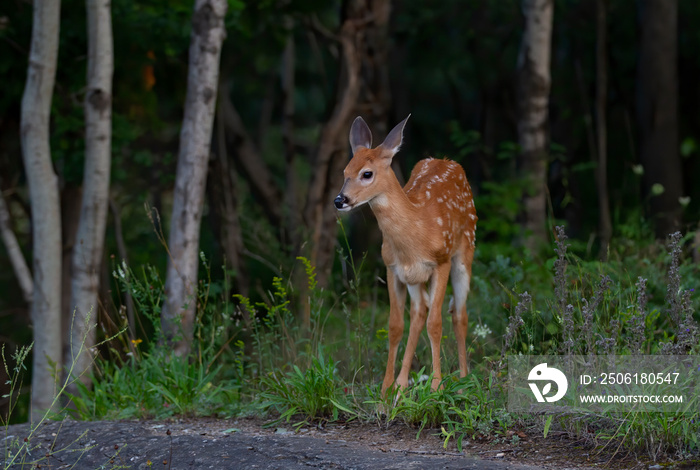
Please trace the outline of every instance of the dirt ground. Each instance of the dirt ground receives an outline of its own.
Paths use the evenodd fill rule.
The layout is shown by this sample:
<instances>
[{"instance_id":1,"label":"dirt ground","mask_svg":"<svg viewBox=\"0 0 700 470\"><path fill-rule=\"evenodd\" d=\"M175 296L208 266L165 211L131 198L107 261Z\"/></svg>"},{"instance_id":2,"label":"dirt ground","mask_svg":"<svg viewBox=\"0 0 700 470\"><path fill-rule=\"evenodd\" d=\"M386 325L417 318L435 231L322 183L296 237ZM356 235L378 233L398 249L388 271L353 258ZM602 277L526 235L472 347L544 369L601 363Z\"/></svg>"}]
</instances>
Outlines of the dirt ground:
<instances>
[{"instance_id":1,"label":"dirt ground","mask_svg":"<svg viewBox=\"0 0 700 470\"><path fill-rule=\"evenodd\" d=\"M625 469L698 468L691 463L654 463L638 461L633 455L614 455L613 450L598 452L563 435L551 436L546 440L519 431L517 440L466 441L461 453L452 442L445 449L435 430L426 430L416 439L417 430L400 423L381 426L364 423L328 424L322 427L305 428L295 433L290 425L267 429L259 419L241 418L230 420L206 419L184 419L156 422L152 421L84 422L67 421L42 424L30 435L28 425L12 425L0 437L0 461L5 469L33 468L68 469L310 469L483 469L487 470L582 469L602 468ZM31 453L11 463L5 456L12 442L26 443Z\"/></svg>"}]
</instances>

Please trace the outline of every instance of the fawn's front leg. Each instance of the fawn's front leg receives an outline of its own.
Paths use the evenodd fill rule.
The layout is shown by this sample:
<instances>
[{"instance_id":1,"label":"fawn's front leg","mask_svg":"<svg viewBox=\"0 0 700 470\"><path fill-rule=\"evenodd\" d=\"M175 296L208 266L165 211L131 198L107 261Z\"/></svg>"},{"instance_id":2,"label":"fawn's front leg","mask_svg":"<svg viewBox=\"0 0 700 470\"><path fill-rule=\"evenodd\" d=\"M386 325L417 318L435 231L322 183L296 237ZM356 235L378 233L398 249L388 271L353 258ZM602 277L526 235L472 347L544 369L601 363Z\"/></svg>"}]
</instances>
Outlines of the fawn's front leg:
<instances>
[{"instance_id":1,"label":"fawn's front leg","mask_svg":"<svg viewBox=\"0 0 700 470\"><path fill-rule=\"evenodd\" d=\"M398 347L403 335L404 325L404 313L406 294L406 285L397 279L390 267L387 267L387 281L390 303L390 310L388 330L389 348L386 370L381 390L382 396L385 396L386 390L394 384L395 370L395 364L397 355Z\"/></svg>"},{"instance_id":2,"label":"fawn's front leg","mask_svg":"<svg viewBox=\"0 0 700 470\"><path fill-rule=\"evenodd\" d=\"M427 315L427 293L425 290L425 286L422 284L409 285L408 288L411 302L409 334L400 372L396 382L399 387L407 387L408 383L408 378L412 362L416 349L418 340L423 329Z\"/></svg>"}]
</instances>

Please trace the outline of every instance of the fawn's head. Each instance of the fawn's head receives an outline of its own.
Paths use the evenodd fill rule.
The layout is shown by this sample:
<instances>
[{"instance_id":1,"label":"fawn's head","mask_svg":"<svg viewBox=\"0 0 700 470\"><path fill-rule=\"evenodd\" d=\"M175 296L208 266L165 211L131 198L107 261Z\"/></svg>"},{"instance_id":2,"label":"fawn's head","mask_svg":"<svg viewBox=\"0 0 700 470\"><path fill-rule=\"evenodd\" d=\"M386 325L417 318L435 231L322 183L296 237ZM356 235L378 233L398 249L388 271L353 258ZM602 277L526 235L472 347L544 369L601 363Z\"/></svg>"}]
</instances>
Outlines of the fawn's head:
<instances>
[{"instance_id":1,"label":"fawn's head","mask_svg":"<svg viewBox=\"0 0 700 470\"><path fill-rule=\"evenodd\" d=\"M384 193L389 183L396 178L391 167L392 158L398 151L402 143L404 127L410 115L392 129L382 144L373 149L371 148L372 136L370 129L362 118L358 116L351 127L349 139L351 145L353 156L344 171L344 184L334 203L338 211L348 211L371 201Z\"/></svg>"}]
</instances>

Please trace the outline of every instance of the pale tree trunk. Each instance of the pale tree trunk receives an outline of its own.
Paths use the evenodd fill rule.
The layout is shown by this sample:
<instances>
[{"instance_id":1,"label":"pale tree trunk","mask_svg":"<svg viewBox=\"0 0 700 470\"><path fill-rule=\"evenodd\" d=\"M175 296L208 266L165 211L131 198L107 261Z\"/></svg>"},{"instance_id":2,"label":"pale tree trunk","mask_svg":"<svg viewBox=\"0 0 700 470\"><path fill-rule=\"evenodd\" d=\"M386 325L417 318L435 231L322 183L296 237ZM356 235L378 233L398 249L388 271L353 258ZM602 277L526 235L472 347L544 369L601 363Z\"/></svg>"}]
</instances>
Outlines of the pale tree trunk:
<instances>
[{"instance_id":1,"label":"pale tree trunk","mask_svg":"<svg viewBox=\"0 0 700 470\"><path fill-rule=\"evenodd\" d=\"M550 83L550 70L553 0L522 0L522 9L525 20L524 31L517 62L518 141L521 150L520 159L520 169L531 184L529 190L523 195L524 215L523 227L526 233L526 246L533 248L546 241L546 196L548 149L548 134L547 130Z\"/></svg>"},{"instance_id":2,"label":"pale tree trunk","mask_svg":"<svg viewBox=\"0 0 700 470\"><path fill-rule=\"evenodd\" d=\"M21 249L11 225L11 216L2 194L0 194L0 234L6 247L7 253L19 284L23 297L28 304L31 304L32 299L33 283L31 272L23 255Z\"/></svg>"},{"instance_id":3,"label":"pale tree trunk","mask_svg":"<svg viewBox=\"0 0 700 470\"><path fill-rule=\"evenodd\" d=\"M596 29L597 33L596 44L596 94L595 107L596 117L597 157L596 178L598 197L598 229L601 242L600 251L600 258L606 261L608 248L612 235L612 226L609 202L609 196L607 184L607 90L608 82L607 59L607 0L597 0L597 24Z\"/></svg>"},{"instance_id":4,"label":"pale tree trunk","mask_svg":"<svg viewBox=\"0 0 700 470\"><path fill-rule=\"evenodd\" d=\"M681 227L681 207L678 199L683 195L683 182L678 140L678 85L677 62L677 0L639 0L640 41L637 74L636 120L638 128L640 160L644 170L643 182L645 195L650 199L651 214L654 218L657 238L662 239Z\"/></svg>"},{"instance_id":5,"label":"pale tree trunk","mask_svg":"<svg viewBox=\"0 0 700 470\"><path fill-rule=\"evenodd\" d=\"M27 79L21 105L21 142L31 204L34 287L30 311L34 336L31 405L32 420L40 419L46 411L55 409L57 403L55 399L61 361L61 249L60 209L57 177L52 166L49 142L49 122L57 59L60 17L60 0L34 0L32 36Z\"/></svg>"},{"instance_id":6,"label":"pale tree trunk","mask_svg":"<svg viewBox=\"0 0 700 470\"><path fill-rule=\"evenodd\" d=\"M224 19L227 8L227 0L196 0L192 22L187 92L176 175L174 196L169 238L169 256L165 288L165 297L161 314L161 324L165 340L172 344L175 354L188 355L191 345L197 295L197 278L200 225L201 221L217 91L221 47L225 36Z\"/></svg>"},{"instance_id":7,"label":"pale tree trunk","mask_svg":"<svg viewBox=\"0 0 700 470\"><path fill-rule=\"evenodd\" d=\"M85 99L85 159L81 210L75 244L73 248L70 306L72 317L69 338L70 346L64 360L65 369L86 384L90 382L89 375L92 365L97 313L99 281L103 252L109 193L111 154L111 117L113 62L113 48L110 0L87 0L88 54L87 89ZM74 385L68 391L77 391Z\"/></svg>"}]
</instances>

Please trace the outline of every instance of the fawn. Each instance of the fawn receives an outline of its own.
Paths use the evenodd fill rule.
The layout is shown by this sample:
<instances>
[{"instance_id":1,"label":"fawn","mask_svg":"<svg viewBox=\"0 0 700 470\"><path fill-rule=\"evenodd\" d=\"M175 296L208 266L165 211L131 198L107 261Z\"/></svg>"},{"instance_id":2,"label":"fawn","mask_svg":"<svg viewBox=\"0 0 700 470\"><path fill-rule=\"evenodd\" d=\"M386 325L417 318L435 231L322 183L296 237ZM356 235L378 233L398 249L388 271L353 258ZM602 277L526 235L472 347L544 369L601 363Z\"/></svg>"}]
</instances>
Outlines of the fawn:
<instances>
[{"instance_id":1,"label":"fawn","mask_svg":"<svg viewBox=\"0 0 700 470\"><path fill-rule=\"evenodd\" d=\"M420 161L415 167L407 184L402 188L391 167L393 156L399 151L403 138L403 129L410 115L390 132L382 144L373 149L371 131L363 119L358 116L353 123L349 136L353 157L344 171L344 184L334 203L338 211L348 211L367 202L374 213L383 236L382 257L387 269L387 282L390 300L389 333L389 355L382 387L382 396L394 384L396 355L404 328L404 311L407 289L411 299L409 335L400 372L396 381L397 387L406 387L412 359L416 349L417 341L426 321L432 354L432 389L436 390L441 383L440 346L442 331L442 306L449 276L453 287L453 297L448 308L453 316L454 331L457 340L460 374L463 378L467 373L466 339L468 324L466 301L470 286L471 268L475 246L476 212L470 186L462 167L454 161L429 158Z\"/></svg>"}]
</instances>

